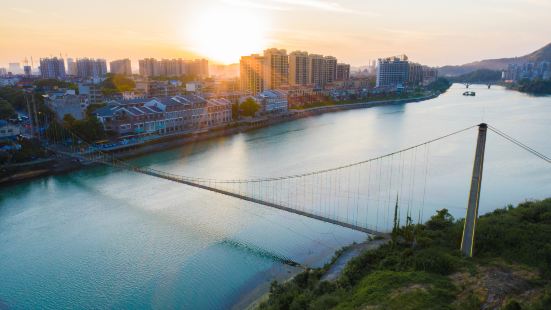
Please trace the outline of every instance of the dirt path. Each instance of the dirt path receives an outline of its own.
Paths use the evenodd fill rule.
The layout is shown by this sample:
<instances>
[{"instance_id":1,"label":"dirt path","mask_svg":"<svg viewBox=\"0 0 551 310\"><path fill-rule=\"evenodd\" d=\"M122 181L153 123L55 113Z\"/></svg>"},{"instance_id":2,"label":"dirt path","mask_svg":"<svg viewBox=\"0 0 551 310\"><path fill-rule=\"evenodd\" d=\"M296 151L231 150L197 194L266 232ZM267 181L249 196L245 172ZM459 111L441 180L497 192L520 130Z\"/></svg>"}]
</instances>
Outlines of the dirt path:
<instances>
[{"instance_id":1,"label":"dirt path","mask_svg":"<svg viewBox=\"0 0 551 310\"><path fill-rule=\"evenodd\" d=\"M321 279L323 281L335 281L341 274L348 262L355 257L359 255L363 252L368 250L372 250L377 248L384 244L388 243L389 239L387 235L383 239L379 239L365 242L358 244L352 246L347 250L332 264L330 268Z\"/></svg>"}]
</instances>

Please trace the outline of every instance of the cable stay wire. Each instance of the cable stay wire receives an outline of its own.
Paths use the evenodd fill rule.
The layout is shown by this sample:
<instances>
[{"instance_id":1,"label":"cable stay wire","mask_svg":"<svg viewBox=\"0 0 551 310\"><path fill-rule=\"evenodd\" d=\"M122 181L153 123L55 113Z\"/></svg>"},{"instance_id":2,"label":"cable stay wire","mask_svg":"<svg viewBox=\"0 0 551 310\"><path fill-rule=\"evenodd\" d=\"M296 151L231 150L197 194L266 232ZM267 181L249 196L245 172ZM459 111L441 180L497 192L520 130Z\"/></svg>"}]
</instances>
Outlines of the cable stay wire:
<instances>
[{"instance_id":1,"label":"cable stay wire","mask_svg":"<svg viewBox=\"0 0 551 310\"><path fill-rule=\"evenodd\" d=\"M516 145L548 163L551 163L551 158L548 157L523 143L500 130L492 126L488 125L488 128L495 133L500 136Z\"/></svg>"}]
</instances>

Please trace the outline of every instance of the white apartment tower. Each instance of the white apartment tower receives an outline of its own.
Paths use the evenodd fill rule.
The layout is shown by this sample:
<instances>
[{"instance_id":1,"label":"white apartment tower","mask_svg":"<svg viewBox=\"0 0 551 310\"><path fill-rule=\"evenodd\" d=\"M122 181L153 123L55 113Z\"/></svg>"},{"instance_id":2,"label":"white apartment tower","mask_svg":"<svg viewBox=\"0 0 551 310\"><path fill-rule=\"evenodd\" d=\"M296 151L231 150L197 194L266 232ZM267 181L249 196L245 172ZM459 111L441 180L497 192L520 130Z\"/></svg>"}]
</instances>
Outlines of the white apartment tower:
<instances>
[{"instance_id":1,"label":"white apartment tower","mask_svg":"<svg viewBox=\"0 0 551 310\"><path fill-rule=\"evenodd\" d=\"M74 76L78 75L77 74L77 67L76 63L73 58L67 58L67 75Z\"/></svg>"}]
</instances>

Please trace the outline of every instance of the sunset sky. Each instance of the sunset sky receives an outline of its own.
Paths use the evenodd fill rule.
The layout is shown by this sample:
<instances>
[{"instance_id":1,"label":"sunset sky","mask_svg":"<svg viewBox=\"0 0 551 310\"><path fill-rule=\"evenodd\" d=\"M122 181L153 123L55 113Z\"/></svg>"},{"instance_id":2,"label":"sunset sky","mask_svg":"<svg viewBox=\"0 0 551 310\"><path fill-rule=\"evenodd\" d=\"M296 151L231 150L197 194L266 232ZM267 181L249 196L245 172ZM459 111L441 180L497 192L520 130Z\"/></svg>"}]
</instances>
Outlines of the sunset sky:
<instances>
[{"instance_id":1,"label":"sunset sky","mask_svg":"<svg viewBox=\"0 0 551 310\"><path fill-rule=\"evenodd\" d=\"M6 67L8 62L21 62L25 57L37 59L48 56L91 57L109 60L130 57L135 64L142 57L171 58L205 57L214 62L229 63L238 62L239 56L260 52L269 46L337 56L340 61L357 66L367 64L371 59L405 53L413 60L430 65L460 64L480 59L523 55L551 42L551 0L464 0L460 1L426 0L392 0L382 1L360 0L158 0L154 1L118 0L71 1L67 0L30 0L22 1L0 0L0 67Z\"/></svg>"}]
</instances>

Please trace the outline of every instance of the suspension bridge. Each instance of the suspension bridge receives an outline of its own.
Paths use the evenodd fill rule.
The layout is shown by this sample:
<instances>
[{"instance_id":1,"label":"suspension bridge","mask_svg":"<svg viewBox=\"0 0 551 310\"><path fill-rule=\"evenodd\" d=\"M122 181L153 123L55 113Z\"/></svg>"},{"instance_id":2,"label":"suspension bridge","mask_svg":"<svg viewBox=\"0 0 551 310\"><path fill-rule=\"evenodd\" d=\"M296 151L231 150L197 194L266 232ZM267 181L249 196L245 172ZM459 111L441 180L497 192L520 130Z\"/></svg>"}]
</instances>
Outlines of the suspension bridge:
<instances>
[{"instance_id":1,"label":"suspension bridge","mask_svg":"<svg viewBox=\"0 0 551 310\"><path fill-rule=\"evenodd\" d=\"M389 233L396 219L394 214L398 211L398 220L403 219L422 221L426 202L427 182L430 172L430 156L433 145L451 137L473 131L478 127L477 143L470 191L466 211L466 222L462 245L462 252L471 257L482 181L482 174L486 134L488 130L550 164L550 158L494 127L482 123L464 128L388 154L341 166L299 174L274 177L243 179L220 179L192 177L134 165L129 162L118 159L114 153L106 152L88 143L73 133L63 129L50 133L46 147L50 151L85 162L98 163L178 183L246 201L370 234L376 235Z\"/></svg>"}]
</instances>

